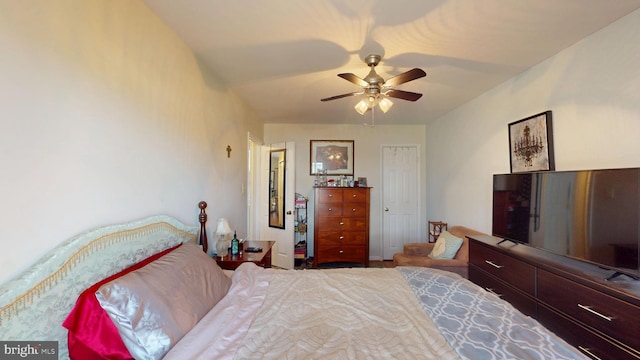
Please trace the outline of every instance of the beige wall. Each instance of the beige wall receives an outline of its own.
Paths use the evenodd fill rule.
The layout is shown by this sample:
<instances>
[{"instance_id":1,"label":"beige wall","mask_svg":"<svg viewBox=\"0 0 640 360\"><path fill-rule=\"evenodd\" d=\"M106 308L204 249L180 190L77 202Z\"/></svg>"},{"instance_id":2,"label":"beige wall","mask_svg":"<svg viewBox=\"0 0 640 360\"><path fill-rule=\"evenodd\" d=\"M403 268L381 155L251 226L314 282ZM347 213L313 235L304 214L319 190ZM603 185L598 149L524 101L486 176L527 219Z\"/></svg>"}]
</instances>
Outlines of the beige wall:
<instances>
[{"instance_id":1,"label":"beige wall","mask_svg":"<svg viewBox=\"0 0 640 360\"><path fill-rule=\"evenodd\" d=\"M381 183L381 145L419 145L421 164L419 174L421 179L425 179L425 125L404 126L384 125L377 125L373 127L366 127L361 124L345 125L303 125L281 124L264 124L264 137L266 143L277 143L287 141L294 141L296 145L295 149L296 165L296 191L310 197L309 221L311 230L313 226L313 185L314 177L309 175L310 140L354 140L354 172L356 177L367 177L368 185L372 187L371 195L370 244L370 258L375 260L382 258L381 229L382 224ZM415 195L420 198L420 209L425 209L425 182L421 181L420 193ZM312 249L314 234L310 233L309 245ZM422 225L421 233L426 234L426 220ZM423 219L424 213L419 214Z\"/></svg>"},{"instance_id":2,"label":"beige wall","mask_svg":"<svg viewBox=\"0 0 640 360\"><path fill-rule=\"evenodd\" d=\"M0 110L0 162L3 174L0 178L0 244L5 250L0 253L0 282L16 275L53 247L71 236L95 227L160 214L171 215L196 226L199 200L208 200L210 222L223 215L240 232L246 232L246 196L243 191L246 182L247 132L262 138L262 125L236 97L200 66L193 53L140 0L28 1L0 0ZM228 144L234 149L229 159L225 150Z\"/></svg>"},{"instance_id":3,"label":"beige wall","mask_svg":"<svg viewBox=\"0 0 640 360\"><path fill-rule=\"evenodd\" d=\"M198 200L208 200L211 222L224 215L240 233L246 231L246 132L263 139L263 128L255 115L199 63L191 51L141 1L127 0L58 1L40 0L28 1L0 0L0 109L0 162L4 174L0 179L0 243L6 250L0 254L0 282L17 274L63 240L93 227L164 213L196 225ZM309 139L354 139L356 143L355 174L367 177L374 188L372 200L372 259L380 255L379 153L381 144L420 144L423 219L436 219L490 231L491 174L509 171L507 123L547 110L553 110L556 165L558 170L640 166L640 66L640 48L636 34L640 33L640 10L628 16L428 125L415 127L385 126L364 129L360 124L337 126L297 126L272 124L264 127L265 142L296 141L298 191L310 194L313 178L308 175ZM226 145L233 147L231 158L226 158Z\"/></svg>"},{"instance_id":4,"label":"beige wall","mask_svg":"<svg viewBox=\"0 0 640 360\"><path fill-rule=\"evenodd\" d=\"M640 43L637 38L640 33L640 9L523 73L515 77L427 126L427 216L456 224L464 224L486 232L491 232L491 203L492 173L509 173L508 123L548 110L553 111L553 129L556 169L561 170L633 167L640 167Z\"/></svg>"}]
</instances>

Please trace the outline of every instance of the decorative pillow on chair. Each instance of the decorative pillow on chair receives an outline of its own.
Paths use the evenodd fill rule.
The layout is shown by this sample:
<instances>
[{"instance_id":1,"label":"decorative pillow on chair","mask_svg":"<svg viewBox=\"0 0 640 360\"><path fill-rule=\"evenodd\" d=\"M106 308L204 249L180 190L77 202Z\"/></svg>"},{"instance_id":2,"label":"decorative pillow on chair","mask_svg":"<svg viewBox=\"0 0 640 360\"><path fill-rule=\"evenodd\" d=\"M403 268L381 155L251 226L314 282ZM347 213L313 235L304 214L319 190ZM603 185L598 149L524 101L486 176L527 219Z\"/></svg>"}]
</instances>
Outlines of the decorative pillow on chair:
<instances>
[{"instance_id":1,"label":"decorative pillow on chair","mask_svg":"<svg viewBox=\"0 0 640 360\"><path fill-rule=\"evenodd\" d=\"M453 235L447 231L443 231L439 236L436 242L432 251L428 256L429 257L435 259L453 259L463 243L463 239L460 238Z\"/></svg>"}]
</instances>

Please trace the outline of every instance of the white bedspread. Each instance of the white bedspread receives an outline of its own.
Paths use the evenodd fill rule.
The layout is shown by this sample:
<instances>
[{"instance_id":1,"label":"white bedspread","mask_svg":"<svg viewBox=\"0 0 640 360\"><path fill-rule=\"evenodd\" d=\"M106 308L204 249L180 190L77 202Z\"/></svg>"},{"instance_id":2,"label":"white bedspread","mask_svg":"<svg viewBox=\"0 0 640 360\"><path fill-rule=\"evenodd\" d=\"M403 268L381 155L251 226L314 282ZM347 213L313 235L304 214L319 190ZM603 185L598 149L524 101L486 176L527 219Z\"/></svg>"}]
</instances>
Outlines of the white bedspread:
<instances>
[{"instance_id":1,"label":"white bedspread","mask_svg":"<svg viewBox=\"0 0 640 360\"><path fill-rule=\"evenodd\" d=\"M457 355L425 313L401 274L394 269L338 269L305 271L263 270L252 264L243 264L235 272L229 294L218 304L169 353L165 359L358 359L384 358L407 359L459 359Z\"/></svg>"},{"instance_id":2,"label":"white bedspread","mask_svg":"<svg viewBox=\"0 0 640 360\"><path fill-rule=\"evenodd\" d=\"M246 332L264 301L272 274L277 270L260 268L251 263L247 263L240 266L232 275L232 284L226 296L218 302L210 312L202 318L194 328L166 355L164 359L175 359L179 360L190 359L232 359L234 354L243 342Z\"/></svg>"}]
</instances>

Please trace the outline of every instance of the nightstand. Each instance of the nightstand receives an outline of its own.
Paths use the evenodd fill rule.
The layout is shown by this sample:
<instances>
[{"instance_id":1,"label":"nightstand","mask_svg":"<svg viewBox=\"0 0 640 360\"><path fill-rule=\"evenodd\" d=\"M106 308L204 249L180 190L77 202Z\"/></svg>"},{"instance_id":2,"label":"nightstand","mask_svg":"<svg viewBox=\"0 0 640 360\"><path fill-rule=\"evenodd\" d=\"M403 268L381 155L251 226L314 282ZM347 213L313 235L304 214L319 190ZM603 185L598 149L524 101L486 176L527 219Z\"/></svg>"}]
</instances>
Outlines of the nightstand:
<instances>
[{"instance_id":1,"label":"nightstand","mask_svg":"<svg viewBox=\"0 0 640 360\"><path fill-rule=\"evenodd\" d=\"M245 262L252 262L259 266L266 268L271 268L272 248L276 241L244 241L244 247L245 251L249 247L259 247L263 249L260 253L242 251L244 253L237 255L228 255L223 258L216 256L216 262L222 269L229 270L234 270L241 264Z\"/></svg>"}]
</instances>

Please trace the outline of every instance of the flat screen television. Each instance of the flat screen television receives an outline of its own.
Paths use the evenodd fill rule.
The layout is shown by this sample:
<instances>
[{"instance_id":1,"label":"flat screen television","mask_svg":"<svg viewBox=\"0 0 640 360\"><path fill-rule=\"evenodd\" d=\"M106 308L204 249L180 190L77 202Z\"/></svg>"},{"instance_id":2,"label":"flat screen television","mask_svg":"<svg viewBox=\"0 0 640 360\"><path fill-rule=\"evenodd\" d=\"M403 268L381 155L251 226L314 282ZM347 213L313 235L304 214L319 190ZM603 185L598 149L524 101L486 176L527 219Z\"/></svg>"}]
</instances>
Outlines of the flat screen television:
<instances>
[{"instance_id":1,"label":"flat screen television","mask_svg":"<svg viewBox=\"0 0 640 360\"><path fill-rule=\"evenodd\" d=\"M638 261L640 238L640 168L567 171L551 171L503 174L493 175L493 201L492 234L497 237L543 249L551 252L594 264L614 271L613 275L626 274L636 278L640 277L640 269Z\"/></svg>"}]
</instances>

